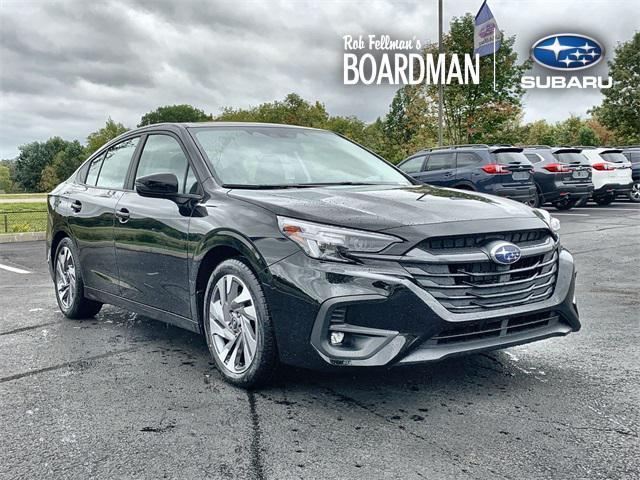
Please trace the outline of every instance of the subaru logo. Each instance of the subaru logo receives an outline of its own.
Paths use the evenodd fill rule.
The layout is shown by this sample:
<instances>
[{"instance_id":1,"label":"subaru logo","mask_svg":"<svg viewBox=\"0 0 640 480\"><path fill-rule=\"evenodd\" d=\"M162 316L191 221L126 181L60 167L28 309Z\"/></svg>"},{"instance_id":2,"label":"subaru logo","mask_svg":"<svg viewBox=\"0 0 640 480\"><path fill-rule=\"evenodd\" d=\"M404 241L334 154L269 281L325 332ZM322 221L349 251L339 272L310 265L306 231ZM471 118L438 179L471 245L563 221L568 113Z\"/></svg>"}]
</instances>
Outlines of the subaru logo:
<instances>
[{"instance_id":1,"label":"subaru logo","mask_svg":"<svg viewBox=\"0 0 640 480\"><path fill-rule=\"evenodd\" d=\"M545 37L537 41L533 46L531 50L531 56L535 62L544 67L555 70L566 71L571 71L580 70L592 67L601 61L604 55L604 49L600 43L592 38L576 34L564 33L566 34L556 34Z\"/></svg>"},{"instance_id":2,"label":"subaru logo","mask_svg":"<svg viewBox=\"0 0 640 480\"><path fill-rule=\"evenodd\" d=\"M497 242L490 246L489 254L492 260L497 263L506 265L515 263L521 258L521 251L519 247L509 242Z\"/></svg>"}]
</instances>

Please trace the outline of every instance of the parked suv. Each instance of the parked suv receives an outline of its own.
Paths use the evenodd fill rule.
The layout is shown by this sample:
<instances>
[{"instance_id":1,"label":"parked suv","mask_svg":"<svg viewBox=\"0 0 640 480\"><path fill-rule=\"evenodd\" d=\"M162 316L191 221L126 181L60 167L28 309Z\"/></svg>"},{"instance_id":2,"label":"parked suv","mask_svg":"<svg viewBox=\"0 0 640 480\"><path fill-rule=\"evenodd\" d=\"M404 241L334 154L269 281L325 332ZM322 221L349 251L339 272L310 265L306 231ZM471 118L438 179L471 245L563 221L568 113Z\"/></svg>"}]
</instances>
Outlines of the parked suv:
<instances>
[{"instance_id":1,"label":"parked suv","mask_svg":"<svg viewBox=\"0 0 640 480\"><path fill-rule=\"evenodd\" d=\"M634 202L640 202L640 145L621 147L623 155L632 163L632 176L633 184L629 193L630 200Z\"/></svg>"},{"instance_id":2,"label":"parked suv","mask_svg":"<svg viewBox=\"0 0 640 480\"><path fill-rule=\"evenodd\" d=\"M537 203L536 191L532 175L533 167L520 148L509 146L491 146L479 144L435 148L423 150L409 157L398 165L400 169L420 182L432 185L482 192L508 198L532 205Z\"/></svg>"},{"instance_id":3,"label":"parked suv","mask_svg":"<svg viewBox=\"0 0 640 480\"><path fill-rule=\"evenodd\" d=\"M611 203L617 195L627 195L631 192L632 180L631 162L623 155L621 149L605 147L577 147L582 149L582 153L586 156L590 163L592 168L592 181L594 185L594 190L591 196L595 202L601 205L607 205Z\"/></svg>"},{"instance_id":4,"label":"parked suv","mask_svg":"<svg viewBox=\"0 0 640 480\"><path fill-rule=\"evenodd\" d=\"M559 223L547 212L494 196L421 185L369 151L332 132L307 128L243 123L156 124L127 132L98 150L69 178L48 196L47 255L59 308L69 319L94 316L105 302L203 334L216 365L226 380L247 388L268 380L279 361L304 367L347 366L387 366L433 361L461 354L490 350L565 335L580 328L574 292L575 272L572 255L561 246L557 231Z\"/></svg>"},{"instance_id":5,"label":"parked suv","mask_svg":"<svg viewBox=\"0 0 640 480\"><path fill-rule=\"evenodd\" d=\"M576 148L541 146L524 146L524 154L531 162L534 168L533 172L534 180L537 192L538 204L552 203L558 210L567 210L579 203L586 202L594 189L591 179L591 165L585 156L581 154L581 150Z\"/></svg>"}]
</instances>

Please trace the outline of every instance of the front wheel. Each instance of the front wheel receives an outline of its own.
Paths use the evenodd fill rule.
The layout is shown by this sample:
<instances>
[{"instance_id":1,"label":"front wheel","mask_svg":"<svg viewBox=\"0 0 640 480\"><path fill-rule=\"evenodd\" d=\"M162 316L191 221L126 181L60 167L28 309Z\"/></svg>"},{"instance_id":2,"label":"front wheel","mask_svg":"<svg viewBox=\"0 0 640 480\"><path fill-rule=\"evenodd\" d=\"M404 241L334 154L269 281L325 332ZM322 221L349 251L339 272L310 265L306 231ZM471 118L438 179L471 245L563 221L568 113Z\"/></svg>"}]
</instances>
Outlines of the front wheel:
<instances>
[{"instance_id":1,"label":"front wheel","mask_svg":"<svg viewBox=\"0 0 640 480\"><path fill-rule=\"evenodd\" d=\"M216 268L210 278L205 295L203 318L206 342L218 369L227 381L243 388L252 388L265 383L270 379L278 363L274 330L263 290L258 280L248 266L240 260L232 259L223 262Z\"/></svg>"},{"instance_id":2,"label":"front wheel","mask_svg":"<svg viewBox=\"0 0 640 480\"><path fill-rule=\"evenodd\" d=\"M66 317L72 319L89 318L94 316L99 312L102 307L102 303L85 298L84 293L84 285L76 251L75 246L70 238L66 237L60 241L57 247L54 259L54 282L56 294L56 298L59 308Z\"/></svg>"},{"instance_id":3,"label":"front wheel","mask_svg":"<svg viewBox=\"0 0 640 480\"><path fill-rule=\"evenodd\" d=\"M633 202L640 202L640 182L634 182L632 186L631 190L629 194L629 199Z\"/></svg>"}]
</instances>

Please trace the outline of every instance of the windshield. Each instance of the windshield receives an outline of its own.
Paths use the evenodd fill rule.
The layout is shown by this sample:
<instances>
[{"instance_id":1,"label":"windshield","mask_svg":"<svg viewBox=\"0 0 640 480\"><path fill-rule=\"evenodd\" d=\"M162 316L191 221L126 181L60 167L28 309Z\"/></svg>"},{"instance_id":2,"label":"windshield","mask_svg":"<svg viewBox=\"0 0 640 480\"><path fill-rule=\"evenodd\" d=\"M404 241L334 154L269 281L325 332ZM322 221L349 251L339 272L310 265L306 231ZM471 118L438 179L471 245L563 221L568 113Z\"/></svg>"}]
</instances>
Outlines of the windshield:
<instances>
[{"instance_id":1,"label":"windshield","mask_svg":"<svg viewBox=\"0 0 640 480\"><path fill-rule=\"evenodd\" d=\"M195 136L206 154L214 170L224 185L238 187L301 186L323 184L395 184L410 185L409 181L402 174L368 151L331 132L281 127L234 126L230 127L195 128Z\"/></svg>"},{"instance_id":2,"label":"windshield","mask_svg":"<svg viewBox=\"0 0 640 480\"><path fill-rule=\"evenodd\" d=\"M557 160L562 163L568 164L577 163L585 164L589 164L589 163L586 157L580 153L574 152L565 152L563 153L555 153L554 155Z\"/></svg>"},{"instance_id":3,"label":"windshield","mask_svg":"<svg viewBox=\"0 0 640 480\"><path fill-rule=\"evenodd\" d=\"M622 153L618 152L607 152L599 154L601 157L608 162L617 163L626 163L629 161Z\"/></svg>"},{"instance_id":4,"label":"windshield","mask_svg":"<svg viewBox=\"0 0 640 480\"><path fill-rule=\"evenodd\" d=\"M513 163L518 163L528 165L532 164L522 152L498 152L496 153L492 153L492 157L496 163L505 165Z\"/></svg>"}]
</instances>

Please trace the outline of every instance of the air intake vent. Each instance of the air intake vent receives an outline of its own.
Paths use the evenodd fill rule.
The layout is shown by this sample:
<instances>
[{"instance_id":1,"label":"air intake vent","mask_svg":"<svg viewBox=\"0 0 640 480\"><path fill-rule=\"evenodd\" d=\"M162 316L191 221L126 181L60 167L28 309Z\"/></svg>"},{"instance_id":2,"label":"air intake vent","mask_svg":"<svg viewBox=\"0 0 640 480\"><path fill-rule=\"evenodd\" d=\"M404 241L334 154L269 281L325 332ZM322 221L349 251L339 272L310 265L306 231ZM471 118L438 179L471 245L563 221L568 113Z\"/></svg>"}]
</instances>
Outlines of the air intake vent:
<instances>
[{"instance_id":1,"label":"air intake vent","mask_svg":"<svg viewBox=\"0 0 640 480\"><path fill-rule=\"evenodd\" d=\"M338 324L345 323L346 319L346 308L347 307L343 306L342 307L338 307L332 310L330 317L330 324Z\"/></svg>"}]
</instances>

